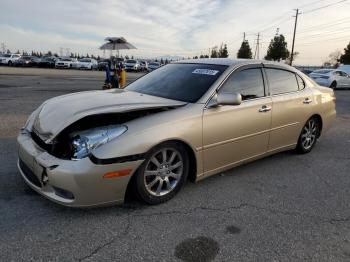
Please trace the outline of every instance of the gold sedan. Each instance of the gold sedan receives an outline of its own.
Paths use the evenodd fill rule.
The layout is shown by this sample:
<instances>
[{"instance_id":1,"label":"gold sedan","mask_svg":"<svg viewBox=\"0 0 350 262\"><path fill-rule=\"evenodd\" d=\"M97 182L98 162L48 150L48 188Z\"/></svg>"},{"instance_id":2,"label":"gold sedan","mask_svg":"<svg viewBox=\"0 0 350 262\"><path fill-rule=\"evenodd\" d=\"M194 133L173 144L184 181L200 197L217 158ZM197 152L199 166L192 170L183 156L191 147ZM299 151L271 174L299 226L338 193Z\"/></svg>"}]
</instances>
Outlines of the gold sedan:
<instances>
[{"instance_id":1,"label":"gold sedan","mask_svg":"<svg viewBox=\"0 0 350 262\"><path fill-rule=\"evenodd\" d=\"M48 199L67 206L88 206L103 205L123 202L127 191L133 192L148 204L157 204L171 199L181 188L188 179L196 181L247 162L286 150L294 149L301 153L307 153L311 151L320 135L329 128L335 117L335 98L333 90L320 86L296 69L285 65L253 60L201 59L177 62L161 67L130 84L123 90L94 91L70 94L48 100L33 112L18 136L19 150L18 167L26 183Z\"/></svg>"}]
</instances>

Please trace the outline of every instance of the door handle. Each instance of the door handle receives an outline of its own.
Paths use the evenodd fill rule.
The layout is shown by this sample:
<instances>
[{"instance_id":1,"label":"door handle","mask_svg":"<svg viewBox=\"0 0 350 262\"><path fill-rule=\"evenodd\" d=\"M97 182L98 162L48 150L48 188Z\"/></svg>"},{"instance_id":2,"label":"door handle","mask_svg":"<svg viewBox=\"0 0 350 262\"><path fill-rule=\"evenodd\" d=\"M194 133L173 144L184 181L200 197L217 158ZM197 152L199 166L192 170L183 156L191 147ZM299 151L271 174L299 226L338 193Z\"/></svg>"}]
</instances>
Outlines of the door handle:
<instances>
[{"instance_id":1,"label":"door handle","mask_svg":"<svg viewBox=\"0 0 350 262\"><path fill-rule=\"evenodd\" d=\"M271 107L269 107L265 105L263 105L259 110L259 112L266 112L271 111Z\"/></svg>"},{"instance_id":2,"label":"door handle","mask_svg":"<svg viewBox=\"0 0 350 262\"><path fill-rule=\"evenodd\" d=\"M306 99L302 102L305 104L309 104L313 101L309 98L304 98Z\"/></svg>"}]
</instances>

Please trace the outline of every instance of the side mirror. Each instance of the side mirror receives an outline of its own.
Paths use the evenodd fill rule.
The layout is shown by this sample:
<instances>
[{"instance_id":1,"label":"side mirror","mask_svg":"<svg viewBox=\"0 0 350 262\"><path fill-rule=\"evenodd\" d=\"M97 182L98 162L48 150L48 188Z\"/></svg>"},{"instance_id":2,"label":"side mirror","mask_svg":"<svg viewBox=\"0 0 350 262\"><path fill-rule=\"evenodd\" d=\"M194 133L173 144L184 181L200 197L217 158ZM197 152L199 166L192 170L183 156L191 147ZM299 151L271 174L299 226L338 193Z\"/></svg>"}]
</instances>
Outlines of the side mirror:
<instances>
[{"instance_id":1,"label":"side mirror","mask_svg":"<svg viewBox=\"0 0 350 262\"><path fill-rule=\"evenodd\" d=\"M218 105L232 105L232 106L236 105L240 105L242 102L242 98L241 94L237 93L229 93L219 92L217 96L217 101Z\"/></svg>"},{"instance_id":2,"label":"side mirror","mask_svg":"<svg viewBox=\"0 0 350 262\"><path fill-rule=\"evenodd\" d=\"M242 98L241 94L237 93L231 93L219 92L212 98L208 105L208 108L212 108L216 107L220 105L232 105L232 106L236 105L240 105L242 102Z\"/></svg>"}]
</instances>

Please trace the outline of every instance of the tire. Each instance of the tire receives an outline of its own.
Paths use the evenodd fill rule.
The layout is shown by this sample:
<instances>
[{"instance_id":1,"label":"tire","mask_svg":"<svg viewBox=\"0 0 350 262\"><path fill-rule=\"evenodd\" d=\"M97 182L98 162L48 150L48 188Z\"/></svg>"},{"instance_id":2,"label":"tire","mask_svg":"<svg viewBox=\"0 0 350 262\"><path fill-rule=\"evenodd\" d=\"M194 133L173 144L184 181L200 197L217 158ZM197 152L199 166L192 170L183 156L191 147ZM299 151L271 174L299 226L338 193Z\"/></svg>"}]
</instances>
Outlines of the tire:
<instances>
[{"instance_id":1,"label":"tire","mask_svg":"<svg viewBox=\"0 0 350 262\"><path fill-rule=\"evenodd\" d=\"M155 147L146 154L145 160L136 172L133 182L134 191L140 199L148 204L153 205L165 202L173 198L182 187L187 179L189 168L189 157L185 148L180 144L176 142L166 142ZM164 158L164 151L165 153L165 161Z\"/></svg>"},{"instance_id":2,"label":"tire","mask_svg":"<svg viewBox=\"0 0 350 262\"><path fill-rule=\"evenodd\" d=\"M8 66L12 66L13 62L12 64L12 61L9 61L8 64Z\"/></svg>"},{"instance_id":3,"label":"tire","mask_svg":"<svg viewBox=\"0 0 350 262\"><path fill-rule=\"evenodd\" d=\"M302 129L301 133L298 140L297 149L296 147L297 152L303 154L311 152L316 143L321 131L321 124L318 118L314 117L311 117L306 123Z\"/></svg>"},{"instance_id":4,"label":"tire","mask_svg":"<svg viewBox=\"0 0 350 262\"><path fill-rule=\"evenodd\" d=\"M335 90L337 86L337 82L335 81L333 81L330 86L330 88L333 88L331 89Z\"/></svg>"}]
</instances>

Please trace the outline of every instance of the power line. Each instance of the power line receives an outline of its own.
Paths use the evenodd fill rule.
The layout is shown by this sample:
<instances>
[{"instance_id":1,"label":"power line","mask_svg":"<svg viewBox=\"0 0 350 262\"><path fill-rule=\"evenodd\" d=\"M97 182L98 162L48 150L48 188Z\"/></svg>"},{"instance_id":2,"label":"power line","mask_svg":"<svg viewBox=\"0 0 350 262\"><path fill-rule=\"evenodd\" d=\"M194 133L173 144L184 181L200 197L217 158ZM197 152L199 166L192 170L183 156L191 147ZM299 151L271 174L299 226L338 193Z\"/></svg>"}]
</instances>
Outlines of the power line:
<instances>
[{"instance_id":1,"label":"power line","mask_svg":"<svg viewBox=\"0 0 350 262\"><path fill-rule=\"evenodd\" d=\"M328 23L322 24L315 26L308 27L303 30L300 31L300 34L310 32L321 29L330 28L328 27L333 27L344 24L348 24L350 18L347 18L348 21L344 21L335 23Z\"/></svg>"},{"instance_id":2,"label":"power line","mask_svg":"<svg viewBox=\"0 0 350 262\"><path fill-rule=\"evenodd\" d=\"M286 12L274 19L267 23L262 26L255 27L247 31L249 32L253 32L253 31L257 32L257 31L259 32L266 31L265 27L272 27L270 26L274 25L282 20L284 20L287 14L288 15L289 15L291 11L287 11L289 12Z\"/></svg>"},{"instance_id":3,"label":"power line","mask_svg":"<svg viewBox=\"0 0 350 262\"><path fill-rule=\"evenodd\" d=\"M311 33L304 35L301 39L305 38L309 39L310 37L325 36L330 35L337 34L345 32L348 33L350 28L350 27L343 27L345 28L340 28L337 30L327 31L320 33Z\"/></svg>"},{"instance_id":4,"label":"power line","mask_svg":"<svg viewBox=\"0 0 350 262\"><path fill-rule=\"evenodd\" d=\"M326 8L342 3L348 1L346 0L342 0L331 4L326 5L313 9L308 10L302 13L302 14L306 14L310 13Z\"/></svg>"},{"instance_id":5,"label":"power line","mask_svg":"<svg viewBox=\"0 0 350 262\"><path fill-rule=\"evenodd\" d=\"M324 41L337 40L343 40L350 39L350 35L346 36L343 36L334 38L334 37L325 39L321 39ZM301 45L310 44L315 43L320 41L320 39L319 38L315 38L313 39L309 39L312 41L307 42L303 42L299 44Z\"/></svg>"},{"instance_id":6,"label":"power line","mask_svg":"<svg viewBox=\"0 0 350 262\"><path fill-rule=\"evenodd\" d=\"M302 8L312 5L322 2L327 1L329 0L317 0L319 1L315 1L304 5L298 7L299 9Z\"/></svg>"}]
</instances>

